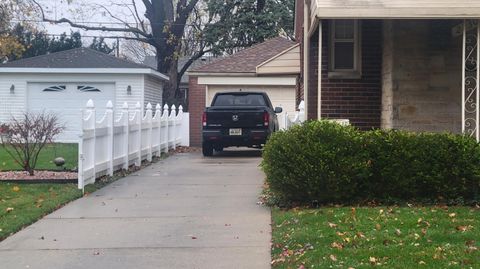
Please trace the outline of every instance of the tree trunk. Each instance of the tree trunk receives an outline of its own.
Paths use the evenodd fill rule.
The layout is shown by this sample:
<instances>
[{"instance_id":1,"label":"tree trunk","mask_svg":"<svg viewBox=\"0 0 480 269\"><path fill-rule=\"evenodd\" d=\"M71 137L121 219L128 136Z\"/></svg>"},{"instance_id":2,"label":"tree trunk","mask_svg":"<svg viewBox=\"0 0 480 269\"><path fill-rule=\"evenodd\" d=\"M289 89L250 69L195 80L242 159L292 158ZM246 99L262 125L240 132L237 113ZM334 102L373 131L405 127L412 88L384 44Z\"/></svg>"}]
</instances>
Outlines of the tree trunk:
<instances>
[{"instance_id":1,"label":"tree trunk","mask_svg":"<svg viewBox=\"0 0 480 269\"><path fill-rule=\"evenodd\" d=\"M169 81L166 81L163 91L163 103L170 105L175 104L177 107L179 103L178 96L178 91L179 87L178 78L178 72L177 68L178 64L178 60L174 59L167 61L163 61L165 60L158 56L161 53L157 50L157 63L159 72L163 73L169 77Z\"/></svg>"}]
</instances>

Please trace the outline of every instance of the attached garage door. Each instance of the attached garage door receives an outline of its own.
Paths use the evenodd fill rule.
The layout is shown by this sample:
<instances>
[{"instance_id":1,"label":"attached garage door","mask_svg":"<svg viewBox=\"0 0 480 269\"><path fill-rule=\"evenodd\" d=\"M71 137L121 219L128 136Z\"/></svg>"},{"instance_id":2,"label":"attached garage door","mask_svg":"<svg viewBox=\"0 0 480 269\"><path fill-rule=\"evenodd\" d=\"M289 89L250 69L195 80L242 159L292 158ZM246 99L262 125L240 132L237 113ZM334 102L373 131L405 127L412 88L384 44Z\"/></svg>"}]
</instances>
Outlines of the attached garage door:
<instances>
[{"instance_id":1,"label":"attached garage door","mask_svg":"<svg viewBox=\"0 0 480 269\"><path fill-rule=\"evenodd\" d=\"M280 127L283 127L283 121L282 119L286 112L293 117L296 110L295 105L295 87L290 87L270 86L272 87L260 86L257 87L253 86L244 87L220 86L209 86L207 95L206 106L210 106L212 101L215 94L219 92L234 91L240 91L241 88L243 92L244 91L255 91L266 92L270 99L274 107L282 107L285 112L278 116L280 123Z\"/></svg>"},{"instance_id":2,"label":"attached garage door","mask_svg":"<svg viewBox=\"0 0 480 269\"><path fill-rule=\"evenodd\" d=\"M113 103L115 99L114 91L115 87L114 83L29 83L27 96L28 100L28 110L31 112L40 112L45 111L51 113L55 113L59 118L61 122L65 124L66 130L56 139L61 142L78 142L78 138L81 130L81 112L85 107L86 103L89 99L93 100L97 109L97 120L101 117L105 111L106 104L110 99Z\"/></svg>"}]
</instances>

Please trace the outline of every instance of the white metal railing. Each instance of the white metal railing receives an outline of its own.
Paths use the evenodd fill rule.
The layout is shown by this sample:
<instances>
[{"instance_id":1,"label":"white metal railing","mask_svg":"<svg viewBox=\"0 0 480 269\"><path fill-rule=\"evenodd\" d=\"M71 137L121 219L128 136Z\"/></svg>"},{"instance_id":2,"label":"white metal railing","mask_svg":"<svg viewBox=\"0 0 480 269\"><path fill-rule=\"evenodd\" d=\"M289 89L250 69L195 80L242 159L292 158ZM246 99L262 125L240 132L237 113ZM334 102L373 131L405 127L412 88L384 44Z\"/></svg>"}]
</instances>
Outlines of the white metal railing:
<instances>
[{"instance_id":1,"label":"white metal railing","mask_svg":"<svg viewBox=\"0 0 480 269\"><path fill-rule=\"evenodd\" d=\"M289 113L284 113L283 118L283 129L288 129L295 125L303 123L306 119L305 114L305 105L303 100L299 105L299 109L295 114L292 120L288 114ZM327 119L330 121L335 122L341 125L346 126L350 125L350 123L349 119Z\"/></svg>"},{"instance_id":2,"label":"white metal railing","mask_svg":"<svg viewBox=\"0 0 480 269\"><path fill-rule=\"evenodd\" d=\"M285 111L284 116L283 120L284 124L283 125L284 129L288 129L294 125L299 124L300 124L305 121L305 106L304 101L301 101L298 108L299 108L298 112L297 110L293 118L294 119L290 118L290 115L286 112Z\"/></svg>"},{"instance_id":3,"label":"white metal railing","mask_svg":"<svg viewBox=\"0 0 480 269\"><path fill-rule=\"evenodd\" d=\"M145 113L143 116L140 102L136 104L134 110L130 111L128 106L125 102L119 114L118 119L114 119L115 112L111 101L107 102L106 111L102 119L97 121L95 117L95 107L93 101L89 100L83 113L82 122L82 132L79 145L78 176L78 187L83 190L86 185L94 183L96 178L106 175L112 176L115 171L127 168L131 165L140 166L142 161L151 161L154 156L160 156L162 152L166 152L170 149L174 149L178 146L189 146L189 114L183 112L182 105L177 109L173 104L170 110L167 104L163 108L158 104L153 112L151 103L147 104Z\"/></svg>"}]
</instances>

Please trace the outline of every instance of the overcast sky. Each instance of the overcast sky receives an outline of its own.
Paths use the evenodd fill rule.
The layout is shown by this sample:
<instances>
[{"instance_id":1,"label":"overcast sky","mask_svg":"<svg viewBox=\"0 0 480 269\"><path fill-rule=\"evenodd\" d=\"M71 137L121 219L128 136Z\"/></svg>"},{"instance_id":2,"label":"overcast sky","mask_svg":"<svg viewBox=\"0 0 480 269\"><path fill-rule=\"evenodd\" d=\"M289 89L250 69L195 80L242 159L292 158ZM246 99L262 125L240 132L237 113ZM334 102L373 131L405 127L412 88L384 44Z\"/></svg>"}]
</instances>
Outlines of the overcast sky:
<instances>
[{"instance_id":1,"label":"overcast sky","mask_svg":"<svg viewBox=\"0 0 480 269\"><path fill-rule=\"evenodd\" d=\"M112 18L108 12L109 12L121 19L130 22L134 22L135 20L132 16L129 9L133 9L132 0L71 0L71 4L68 4L67 0L38 0L42 5L48 18L55 19L59 19L64 17L76 22L91 26L120 27L124 27L122 24L116 24L120 22ZM48 23L40 23L41 28L45 29L49 34L60 34L64 32L70 33L71 30L75 31L79 30L70 27L66 24L57 25ZM94 31L86 31L80 30L83 35L102 36L108 36L117 35L108 32ZM140 15L143 16L144 12L144 6L141 0L135 0ZM108 11L103 9L100 5L106 7Z\"/></svg>"}]
</instances>

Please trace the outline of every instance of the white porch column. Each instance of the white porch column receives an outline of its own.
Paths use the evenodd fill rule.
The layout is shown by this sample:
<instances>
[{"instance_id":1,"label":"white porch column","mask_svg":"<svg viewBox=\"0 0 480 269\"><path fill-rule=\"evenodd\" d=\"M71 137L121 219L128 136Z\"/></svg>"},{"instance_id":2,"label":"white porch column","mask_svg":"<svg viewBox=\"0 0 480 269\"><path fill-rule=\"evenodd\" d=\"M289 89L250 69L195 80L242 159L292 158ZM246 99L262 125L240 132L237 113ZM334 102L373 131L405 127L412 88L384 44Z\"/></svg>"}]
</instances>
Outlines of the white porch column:
<instances>
[{"instance_id":1,"label":"white porch column","mask_svg":"<svg viewBox=\"0 0 480 269\"><path fill-rule=\"evenodd\" d=\"M465 20L463 30L463 40L462 53L463 57L462 64L462 132L475 138L480 142L480 108L480 93L478 86L480 79L480 29L478 20Z\"/></svg>"},{"instance_id":2,"label":"white porch column","mask_svg":"<svg viewBox=\"0 0 480 269\"><path fill-rule=\"evenodd\" d=\"M323 37L323 25L322 20L320 20L318 25L319 37L318 59L318 88L317 92L318 96L317 111L317 117L319 120L322 119L321 113L322 107L322 100L321 96L322 90L322 57Z\"/></svg>"},{"instance_id":3,"label":"white porch column","mask_svg":"<svg viewBox=\"0 0 480 269\"><path fill-rule=\"evenodd\" d=\"M310 15L307 3L305 1L304 8L304 19L303 46L303 85L305 108L305 114L307 118L308 116L308 90L309 68L309 43L310 39L309 34L309 17Z\"/></svg>"}]
</instances>

